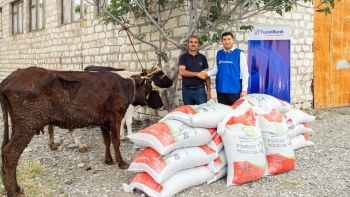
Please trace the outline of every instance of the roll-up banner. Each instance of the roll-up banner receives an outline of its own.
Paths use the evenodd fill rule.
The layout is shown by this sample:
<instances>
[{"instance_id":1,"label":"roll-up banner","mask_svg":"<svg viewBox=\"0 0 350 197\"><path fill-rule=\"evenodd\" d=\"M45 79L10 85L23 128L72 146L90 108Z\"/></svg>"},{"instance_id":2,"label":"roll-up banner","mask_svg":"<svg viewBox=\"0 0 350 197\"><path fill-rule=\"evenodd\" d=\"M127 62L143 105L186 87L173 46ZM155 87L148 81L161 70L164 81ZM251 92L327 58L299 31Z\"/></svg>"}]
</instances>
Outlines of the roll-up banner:
<instances>
[{"instance_id":1,"label":"roll-up banner","mask_svg":"<svg viewBox=\"0 0 350 197\"><path fill-rule=\"evenodd\" d=\"M248 66L250 75L249 80L248 93L262 93L270 95L285 101L290 102L290 25L255 25L254 30L249 33L248 40Z\"/></svg>"}]
</instances>

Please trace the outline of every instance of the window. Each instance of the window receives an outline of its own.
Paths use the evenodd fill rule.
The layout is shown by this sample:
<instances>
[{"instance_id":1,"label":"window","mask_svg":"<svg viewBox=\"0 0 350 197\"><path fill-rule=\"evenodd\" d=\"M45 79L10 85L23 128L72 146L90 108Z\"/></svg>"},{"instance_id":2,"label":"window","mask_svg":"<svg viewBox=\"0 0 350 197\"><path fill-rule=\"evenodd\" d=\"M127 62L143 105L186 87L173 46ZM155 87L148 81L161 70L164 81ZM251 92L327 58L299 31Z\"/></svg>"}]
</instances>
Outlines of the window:
<instances>
[{"instance_id":1,"label":"window","mask_svg":"<svg viewBox=\"0 0 350 197\"><path fill-rule=\"evenodd\" d=\"M44 28L44 0L30 0L30 31Z\"/></svg>"},{"instance_id":2,"label":"window","mask_svg":"<svg viewBox=\"0 0 350 197\"><path fill-rule=\"evenodd\" d=\"M12 4L12 34L18 34L23 33L23 1L18 1Z\"/></svg>"},{"instance_id":3,"label":"window","mask_svg":"<svg viewBox=\"0 0 350 197\"><path fill-rule=\"evenodd\" d=\"M84 19L84 15L86 14L87 10L87 5L84 0L61 0L62 2L62 19L61 19L63 24L68 23L75 21ZM82 8L84 9L81 9Z\"/></svg>"},{"instance_id":4,"label":"window","mask_svg":"<svg viewBox=\"0 0 350 197\"><path fill-rule=\"evenodd\" d=\"M2 38L2 8L0 8L0 38Z\"/></svg>"}]
</instances>

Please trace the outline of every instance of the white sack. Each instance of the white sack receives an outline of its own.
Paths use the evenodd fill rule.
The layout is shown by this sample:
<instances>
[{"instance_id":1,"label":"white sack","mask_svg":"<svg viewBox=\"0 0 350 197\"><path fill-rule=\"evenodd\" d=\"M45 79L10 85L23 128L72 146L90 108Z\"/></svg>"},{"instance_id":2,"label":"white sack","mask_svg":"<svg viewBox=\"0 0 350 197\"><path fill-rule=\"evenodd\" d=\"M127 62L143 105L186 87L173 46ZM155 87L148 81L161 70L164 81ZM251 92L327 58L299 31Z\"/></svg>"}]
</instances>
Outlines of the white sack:
<instances>
[{"instance_id":1,"label":"white sack","mask_svg":"<svg viewBox=\"0 0 350 197\"><path fill-rule=\"evenodd\" d=\"M277 109L282 114L287 112L291 109L291 105L288 102L284 101L281 100L273 96L265 94L260 94L257 93L253 94L248 94L241 98L247 99L249 103L255 107L272 107Z\"/></svg>"},{"instance_id":2,"label":"white sack","mask_svg":"<svg viewBox=\"0 0 350 197\"><path fill-rule=\"evenodd\" d=\"M127 136L132 142L140 146L145 147L150 147L157 151L159 154L163 155L167 154L173 150L184 147L199 146L206 145L213 137L216 133L216 129L193 128L179 121L175 120L168 120L166 121L160 122L150 126L131 135Z\"/></svg>"},{"instance_id":3,"label":"white sack","mask_svg":"<svg viewBox=\"0 0 350 197\"><path fill-rule=\"evenodd\" d=\"M204 166L200 166L202 167L191 168L180 171L174 174L161 184L155 182L149 174L145 172L140 173L135 176L129 185L123 183L123 188L125 192L131 192L135 189L145 192L148 196L157 197L170 197L185 189L190 187L199 185L204 183L213 178L214 173Z\"/></svg>"},{"instance_id":4,"label":"white sack","mask_svg":"<svg viewBox=\"0 0 350 197\"><path fill-rule=\"evenodd\" d=\"M315 144L311 141L310 141L309 137L307 135L303 134L300 134L296 136L291 139L292 146L294 150L309 146L313 146Z\"/></svg>"},{"instance_id":5,"label":"white sack","mask_svg":"<svg viewBox=\"0 0 350 197\"><path fill-rule=\"evenodd\" d=\"M296 161L293 148L290 141L287 124L285 119L281 113L274 108L264 107L266 108L259 108L255 109L256 116L262 133L264 143L265 151L267 162L267 166L266 170L265 175L272 175L281 173L295 168Z\"/></svg>"},{"instance_id":6,"label":"white sack","mask_svg":"<svg viewBox=\"0 0 350 197\"><path fill-rule=\"evenodd\" d=\"M209 128L216 128L218 123L221 122L224 117L233 110L230 106L218 103L205 103L200 105L187 105L181 106L175 109L168 113L165 117L160 120L160 122L167 120L178 120L192 127Z\"/></svg>"},{"instance_id":7,"label":"white sack","mask_svg":"<svg viewBox=\"0 0 350 197\"><path fill-rule=\"evenodd\" d=\"M221 135L224 145L225 153L228 165L227 182L227 186L240 184L256 180L262 177L264 174L266 166L266 158L264 150L262 135L251 105L244 99L239 99L234 105L236 109L227 115L222 122L218 124L217 132Z\"/></svg>"},{"instance_id":8,"label":"white sack","mask_svg":"<svg viewBox=\"0 0 350 197\"><path fill-rule=\"evenodd\" d=\"M180 148L175 150L171 152L166 155L162 156L157 152L151 148L147 148L141 152L135 157L128 170L134 172L146 172L158 183L162 183L172 175L177 172L184 169L191 168L207 164L212 161L218 157L218 153L212 149L206 146L201 146L199 147L194 147Z\"/></svg>"}]
</instances>

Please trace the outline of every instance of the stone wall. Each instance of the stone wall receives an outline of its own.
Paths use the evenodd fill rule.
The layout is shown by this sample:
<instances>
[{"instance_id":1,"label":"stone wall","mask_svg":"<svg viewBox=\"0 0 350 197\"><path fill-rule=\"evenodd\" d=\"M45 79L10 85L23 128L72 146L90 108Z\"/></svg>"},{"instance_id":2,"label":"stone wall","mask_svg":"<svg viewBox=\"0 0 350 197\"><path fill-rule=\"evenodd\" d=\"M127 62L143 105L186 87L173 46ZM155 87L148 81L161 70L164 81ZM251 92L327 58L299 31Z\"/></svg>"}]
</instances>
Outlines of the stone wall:
<instances>
[{"instance_id":1,"label":"stone wall","mask_svg":"<svg viewBox=\"0 0 350 197\"><path fill-rule=\"evenodd\" d=\"M126 33L117 26L100 24L100 19L93 6L89 6L85 19L67 24L61 25L57 1L45 1L45 29L29 31L27 20L28 16L27 9L24 9L24 33L16 35L10 35L10 0L0 0L2 11L3 36L0 40L0 80L2 80L14 70L31 66L37 66L55 69L72 68L81 69L89 65L100 65L126 69L132 71L142 70L137 58L141 60L143 67L149 68L155 64L157 56L149 45L133 40L138 57L134 52ZM291 24L291 104L297 108L308 108L312 106L313 95L311 89L313 74L313 54L312 50L313 36L313 9L299 6L296 10L290 13L285 13L282 17L274 13L268 13L248 19L251 24ZM187 14L183 11L177 11L178 17L169 21L164 27L171 29L172 38L177 41L183 41L183 35L187 28ZM146 34L147 41L157 41L158 33L147 33L153 30L144 20L141 19L135 22L139 25L133 29ZM232 28L236 37L236 46L247 52L248 33ZM219 44L215 44L201 51L207 56L211 68L214 63L215 52L223 46ZM171 65L175 65L181 50L171 50L168 55L171 61ZM154 117L163 116L163 112L140 108L137 112L150 114ZM28 5L29 0L24 0L24 6ZM180 88L177 95L182 99ZM215 90L211 90L215 97ZM170 43L167 47L171 47Z\"/></svg>"}]
</instances>

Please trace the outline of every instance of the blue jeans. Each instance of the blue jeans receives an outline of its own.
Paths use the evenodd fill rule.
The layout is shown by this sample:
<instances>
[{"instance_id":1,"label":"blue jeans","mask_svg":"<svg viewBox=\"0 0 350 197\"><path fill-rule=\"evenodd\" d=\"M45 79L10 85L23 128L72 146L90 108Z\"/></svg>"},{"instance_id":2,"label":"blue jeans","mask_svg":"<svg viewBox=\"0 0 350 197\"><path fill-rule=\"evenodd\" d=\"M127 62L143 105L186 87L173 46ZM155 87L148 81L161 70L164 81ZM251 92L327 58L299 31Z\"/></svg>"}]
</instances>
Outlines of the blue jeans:
<instances>
[{"instance_id":1,"label":"blue jeans","mask_svg":"<svg viewBox=\"0 0 350 197\"><path fill-rule=\"evenodd\" d=\"M207 102L207 98L205 88L205 86L204 86L200 88L195 90L191 90L184 88L182 88L182 93L184 105L199 105Z\"/></svg>"}]
</instances>

